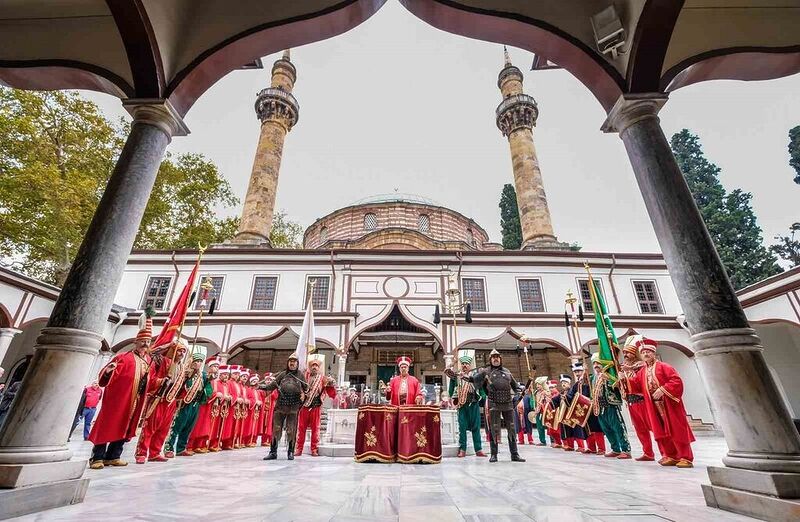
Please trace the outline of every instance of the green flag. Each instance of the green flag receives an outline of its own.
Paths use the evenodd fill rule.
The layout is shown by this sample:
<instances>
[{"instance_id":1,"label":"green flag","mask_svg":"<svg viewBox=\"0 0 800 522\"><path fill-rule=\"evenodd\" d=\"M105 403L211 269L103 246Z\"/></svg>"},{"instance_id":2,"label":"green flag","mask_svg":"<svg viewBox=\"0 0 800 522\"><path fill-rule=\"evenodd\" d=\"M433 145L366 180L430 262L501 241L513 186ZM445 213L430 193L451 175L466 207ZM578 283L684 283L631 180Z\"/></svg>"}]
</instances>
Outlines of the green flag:
<instances>
[{"instance_id":1,"label":"green flag","mask_svg":"<svg viewBox=\"0 0 800 522\"><path fill-rule=\"evenodd\" d=\"M609 380L613 385L617 380L617 374L615 362L615 352L614 347L618 346L618 342L610 319L607 310L603 297L597 284L590 275L590 296L594 313L599 347L599 359L609 376Z\"/></svg>"}]
</instances>

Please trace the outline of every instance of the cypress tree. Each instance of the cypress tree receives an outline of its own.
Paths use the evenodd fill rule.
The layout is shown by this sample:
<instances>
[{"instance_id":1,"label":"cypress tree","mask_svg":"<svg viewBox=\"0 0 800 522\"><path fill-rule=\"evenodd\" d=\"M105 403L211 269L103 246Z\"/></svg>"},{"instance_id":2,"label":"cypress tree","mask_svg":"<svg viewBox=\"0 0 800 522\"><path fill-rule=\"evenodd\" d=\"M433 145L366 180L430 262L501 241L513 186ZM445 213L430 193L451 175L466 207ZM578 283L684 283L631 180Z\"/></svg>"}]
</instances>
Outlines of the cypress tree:
<instances>
[{"instance_id":1,"label":"cypress tree","mask_svg":"<svg viewBox=\"0 0 800 522\"><path fill-rule=\"evenodd\" d=\"M516 250L520 249L522 242L522 234L515 188L512 184L505 184L503 187L499 204L501 221L502 243L505 250Z\"/></svg>"},{"instance_id":2,"label":"cypress tree","mask_svg":"<svg viewBox=\"0 0 800 522\"><path fill-rule=\"evenodd\" d=\"M737 188L728 194L719 180L720 168L706 159L697 136L690 133L686 128L672 136L671 147L681 170L687 182L734 288L741 288L782 271L775 257L763 244L762 231L758 224L751 205L752 194Z\"/></svg>"}]
</instances>

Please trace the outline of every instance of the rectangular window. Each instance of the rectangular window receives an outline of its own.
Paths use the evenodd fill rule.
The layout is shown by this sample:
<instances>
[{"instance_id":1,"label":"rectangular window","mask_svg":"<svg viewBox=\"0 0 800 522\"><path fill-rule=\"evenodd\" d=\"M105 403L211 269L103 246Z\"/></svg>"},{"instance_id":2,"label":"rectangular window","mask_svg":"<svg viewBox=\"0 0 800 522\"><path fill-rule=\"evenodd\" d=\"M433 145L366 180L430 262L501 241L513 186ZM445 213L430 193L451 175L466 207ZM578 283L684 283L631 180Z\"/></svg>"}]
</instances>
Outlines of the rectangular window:
<instances>
[{"instance_id":1,"label":"rectangular window","mask_svg":"<svg viewBox=\"0 0 800 522\"><path fill-rule=\"evenodd\" d=\"M195 299L194 308L196 310L202 309L207 310L210 308L211 302L215 297L217 301L216 306L218 310L220 301L224 278L223 276L201 276L197 289L197 294ZM205 302L202 301L203 291L200 285L207 279L209 280L214 288L208 292Z\"/></svg>"},{"instance_id":2,"label":"rectangular window","mask_svg":"<svg viewBox=\"0 0 800 522\"><path fill-rule=\"evenodd\" d=\"M543 297L541 289L541 282L537 279L519 279L518 283L522 312L544 312L544 306Z\"/></svg>"},{"instance_id":3,"label":"rectangular window","mask_svg":"<svg viewBox=\"0 0 800 522\"><path fill-rule=\"evenodd\" d=\"M311 283L314 282L313 290L313 294L311 294L311 300L314 310L324 310L328 309L329 297L329 284L330 278L327 276L310 276L308 279L306 295L304 303L308 303L309 290L312 288Z\"/></svg>"},{"instance_id":4,"label":"rectangular window","mask_svg":"<svg viewBox=\"0 0 800 522\"><path fill-rule=\"evenodd\" d=\"M663 310L657 292L655 281L633 281L634 290L642 314L662 314Z\"/></svg>"},{"instance_id":5,"label":"rectangular window","mask_svg":"<svg viewBox=\"0 0 800 522\"><path fill-rule=\"evenodd\" d=\"M469 301L472 305L472 310L478 312L483 312L487 311L486 297L485 294L484 280L477 278L463 278L462 282L464 301Z\"/></svg>"},{"instance_id":6,"label":"rectangular window","mask_svg":"<svg viewBox=\"0 0 800 522\"><path fill-rule=\"evenodd\" d=\"M169 304L166 302L172 277L168 276L151 276L148 280L141 305L141 309L145 309L149 306L156 310L162 310Z\"/></svg>"},{"instance_id":7,"label":"rectangular window","mask_svg":"<svg viewBox=\"0 0 800 522\"><path fill-rule=\"evenodd\" d=\"M578 279L580 297L584 312L593 314L594 310L592 305L588 279ZM596 279L594 279L596 285L599 289L599 293L605 302L605 296L602 288L602 284Z\"/></svg>"},{"instance_id":8,"label":"rectangular window","mask_svg":"<svg viewBox=\"0 0 800 522\"><path fill-rule=\"evenodd\" d=\"M250 309L255 310L274 310L277 284L277 277L259 276L255 278L253 292L251 299Z\"/></svg>"}]
</instances>

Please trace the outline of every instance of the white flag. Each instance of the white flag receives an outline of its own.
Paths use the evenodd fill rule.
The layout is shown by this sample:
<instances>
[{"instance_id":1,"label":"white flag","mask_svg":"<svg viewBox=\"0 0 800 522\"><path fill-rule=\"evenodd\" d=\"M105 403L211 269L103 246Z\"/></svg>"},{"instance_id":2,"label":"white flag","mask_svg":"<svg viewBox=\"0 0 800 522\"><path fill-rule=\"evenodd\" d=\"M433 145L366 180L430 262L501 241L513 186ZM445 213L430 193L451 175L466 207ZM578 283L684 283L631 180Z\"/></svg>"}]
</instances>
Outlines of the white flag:
<instances>
[{"instance_id":1,"label":"white flag","mask_svg":"<svg viewBox=\"0 0 800 522\"><path fill-rule=\"evenodd\" d=\"M315 338L315 334L313 306L310 298L306 310L299 339L297 345L296 352L298 359L300 372L304 373L307 367L308 355L316 351Z\"/></svg>"}]
</instances>

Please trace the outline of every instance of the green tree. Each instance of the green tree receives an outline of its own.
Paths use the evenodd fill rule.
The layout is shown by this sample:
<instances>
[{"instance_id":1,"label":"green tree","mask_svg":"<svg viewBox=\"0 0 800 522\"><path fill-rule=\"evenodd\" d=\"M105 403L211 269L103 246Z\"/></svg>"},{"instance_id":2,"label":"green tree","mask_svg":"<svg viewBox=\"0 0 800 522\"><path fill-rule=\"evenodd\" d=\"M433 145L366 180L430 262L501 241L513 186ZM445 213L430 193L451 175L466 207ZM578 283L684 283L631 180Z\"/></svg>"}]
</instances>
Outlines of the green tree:
<instances>
[{"instance_id":1,"label":"green tree","mask_svg":"<svg viewBox=\"0 0 800 522\"><path fill-rule=\"evenodd\" d=\"M794 168L795 172L794 182L800 185L800 125L799 125L789 130L789 140L788 149L790 157L790 166Z\"/></svg>"},{"instance_id":2,"label":"green tree","mask_svg":"<svg viewBox=\"0 0 800 522\"><path fill-rule=\"evenodd\" d=\"M720 169L705 158L698 137L685 129L672 136L671 146L679 166L687 182L730 279L735 288L740 288L780 272L775 256L763 245L762 231L758 225L751 204L752 195L737 188L728 194L719 180Z\"/></svg>"},{"instance_id":3,"label":"green tree","mask_svg":"<svg viewBox=\"0 0 800 522\"><path fill-rule=\"evenodd\" d=\"M302 225L290 220L284 210L279 210L274 213L272 227L270 233L270 242L274 248L290 248L294 249L301 248L302 235L304 231Z\"/></svg>"},{"instance_id":4,"label":"green tree","mask_svg":"<svg viewBox=\"0 0 800 522\"><path fill-rule=\"evenodd\" d=\"M503 248L507 250L519 250L522 244L522 232L520 223L518 206L515 189L512 184L505 184L503 187L499 204L501 221L502 241Z\"/></svg>"},{"instance_id":5,"label":"green tree","mask_svg":"<svg viewBox=\"0 0 800 522\"><path fill-rule=\"evenodd\" d=\"M795 234L800 231L800 221L792 225L789 230L790 233L784 236L776 236L777 244L770 247L770 250L781 258L791 263L791 267L795 267L800 266L800 239L795 239Z\"/></svg>"},{"instance_id":6,"label":"green tree","mask_svg":"<svg viewBox=\"0 0 800 522\"><path fill-rule=\"evenodd\" d=\"M125 124L111 122L103 116L98 107L73 92L27 92L0 87L0 239L0 262L48 282L62 284L94 213L124 141ZM235 220L214 218L214 207L236 204L237 200L213 164L198 155L187 154L174 157L168 156L162 165L135 246L153 248L174 248L218 241L233 236Z\"/></svg>"}]
</instances>

